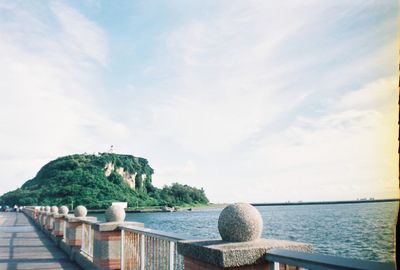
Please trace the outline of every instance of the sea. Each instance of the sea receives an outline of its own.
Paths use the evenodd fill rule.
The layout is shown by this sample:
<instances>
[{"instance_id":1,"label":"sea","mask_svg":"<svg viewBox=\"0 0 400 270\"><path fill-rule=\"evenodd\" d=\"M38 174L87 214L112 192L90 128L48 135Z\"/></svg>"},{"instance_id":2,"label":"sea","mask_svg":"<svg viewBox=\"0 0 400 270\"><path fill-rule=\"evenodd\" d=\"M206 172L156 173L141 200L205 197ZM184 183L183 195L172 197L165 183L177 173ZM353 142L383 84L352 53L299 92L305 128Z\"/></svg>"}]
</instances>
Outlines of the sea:
<instances>
[{"instance_id":1,"label":"sea","mask_svg":"<svg viewBox=\"0 0 400 270\"><path fill-rule=\"evenodd\" d=\"M377 202L375 203L349 204L321 205L261 206L257 208L261 214L264 224L262 238L289 240L313 244L314 252L316 253L383 262L393 262L395 251L395 232L399 202ZM147 228L176 233L187 239L214 239L219 238L218 227L218 217L223 208L214 208L189 211L144 213L128 213L125 220L143 222ZM104 220L104 214L96 214L100 221Z\"/></svg>"}]
</instances>

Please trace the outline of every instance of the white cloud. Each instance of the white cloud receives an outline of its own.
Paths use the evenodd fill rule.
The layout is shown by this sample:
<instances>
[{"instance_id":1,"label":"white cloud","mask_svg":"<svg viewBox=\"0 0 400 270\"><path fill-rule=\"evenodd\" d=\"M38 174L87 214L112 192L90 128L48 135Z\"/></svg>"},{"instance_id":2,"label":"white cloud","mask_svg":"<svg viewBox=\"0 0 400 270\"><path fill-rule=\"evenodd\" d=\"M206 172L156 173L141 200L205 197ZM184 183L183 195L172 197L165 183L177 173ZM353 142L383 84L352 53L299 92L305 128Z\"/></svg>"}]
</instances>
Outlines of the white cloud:
<instances>
[{"instance_id":1,"label":"white cloud","mask_svg":"<svg viewBox=\"0 0 400 270\"><path fill-rule=\"evenodd\" d=\"M373 2L323 1L292 1L275 3L259 1L237 2L228 1L214 7L206 13L196 12L169 27L157 37L156 54L149 57L134 53L134 70L143 63L143 73L129 75L126 91L118 84L118 94L112 88L112 81L118 79L123 85L124 76L103 69L108 63L130 71L128 60L119 66L107 50L129 46L114 43L100 27L77 11L61 3L52 3L48 9L31 3L29 7L5 3L0 5L8 17L0 23L0 73L4 78L0 83L1 140L0 151L26 157L30 165L19 170L19 175L9 172L9 178L23 182L37 171L36 164L66 153L105 151L112 143L117 151L146 157L155 170L154 183L159 186L175 181L203 187L212 201L269 201L353 198L375 196L387 197L393 194L390 190L394 185L393 163L388 156L396 149L394 104L392 91L397 74L397 40L394 31L398 19L388 15L387 7ZM9 168L19 168L22 159L13 159L3 155ZM103 98L113 100L112 106L100 107L97 95L100 91ZM103 76L116 76L107 81L110 89L103 89ZM122 40L131 41L139 51L141 43L134 43L135 36Z\"/></svg>"},{"instance_id":2,"label":"white cloud","mask_svg":"<svg viewBox=\"0 0 400 270\"><path fill-rule=\"evenodd\" d=\"M178 143L184 150L203 155L232 151L235 146L253 135L266 125L278 119L285 112L289 112L305 99L311 90L298 91L288 87L286 82L282 80L281 70L288 67L286 62L283 67L269 60L287 37L314 20L313 15L317 9L309 10L307 6L301 7L301 11L288 9L284 12L276 7L261 7L257 4L245 5L235 3L215 17L202 20L194 19L167 36L168 55L174 59L172 67L177 73L174 91L168 99L155 104L152 109L154 129L159 129L163 135Z\"/></svg>"},{"instance_id":3,"label":"white cloud","mask_svg":"<svg viewBox=\"0 0 400 270\"><path fill-rule=\"evenodd\" d=\"M349 199L368 194L378 194L382 197L393 195L386 184L377 189L377 183L388 181L393 188L393 161L387 159L387 153L395 144L392 139L387 140L389 123L394 123L392 89L397 67L392 68L397 54L397 38L388 34L393 32L396 18L389 17L372 22L377 6L373 2L319 1L305 3L294 1L288 3L234 2L206 14L191 17L172 31L163 35L166 39L166 47L162 57L148 66L146 76L167 74L162 80L154 82L145 89L157 94L151 98L151 106L131 111L132 118L139 114L148 116L136 138L148 147L142 146L156 170L166 164L182 164L189 158L198 168L189 176L183 177L182 182L204 187L213 201L269 201L319 199L327 197ZM164 174L163 181L175 181L174 175ZM384 173L385 167L390 173ZM342 187L348 187L345 193Z\"/></svg>"},{"instance_id":4,"label":"white cloud","mask_svg":"<svg viewBox=\"0 0 400 270\"><path fill-rule=\"evenodd\" d=\"M62 29L60 40L69 51L69 56L73 51L81 58L89 58L103 65L105 65L107 61L107 39L103 30L94 23L89 20L77 11L70 7L60 2L55 2L51 4L51 8Z\"/></svg>"},{"instance_id":5,"label":"white cloud","mask_svg":"<svg viewBox=\"0 0 400 270\"><path fill-rule=\"evenodd\" d=\"M393 76L388 78L383 78L373 82L367 85L363 88L352 92L342 97L339 101L334 104L335 110L359 110L368 109L372 108L381 110L386 109L393 111L394 99L396 99L397 89L392 86L396 85L398 78Z\"/></svg>"},{"instance_id":6,"label":"white cloud","mask_svg":"<svg viewBox=\"0 0 400 270\"><path fill-rule=\"evenodd\" d=\"M0 73L3 77L0 81L1 96L0 103L0 152L6 155L1 157L0 168L6 181L2 183L0 193L13 189L34 176L38 169L51 159L67 154L83 152L97 152L100 144L107 148L113 138L126 137L128 132L123 124L113 122L99 107L96 100L96 92L91 90L101 88L98 76L97 62L103 65L107 63L107 36L100 28L73 9L60 3L52 4L52 13L48 14L45 8L39 5L29 4L19 6L10 3L0 6L0 12L9 14L7 18L2 18L0 29ZM60 24L54 23L54 19L59 20Z\"/></svg>"},{"instance_id":7,"label":"white cloud","mask_svg":"<svg viewBox=\"0 0 400 270\"><path fill-rule=\"evenodd\" d=\"M251 151L246 156L247 163L242 166L247 169L251 168L256 171L255 175L269 175L274 176L268 181L263 181L258 177L253 180L252 185L262 187L255 190L268 190L268 186L275 185L287 200L300 200L304 197L318 199L353 199L357 197L368 197L368 194L378 194L382 197L390 197L399 196L396 191L397 179L397 154L396 121L397 79L390 77L371 82L361 89L349 93L342 96L334 103L325 116L313 117L299 117L297 121L281 132L267 137ZM291 198L296 190L302 191ZM344 186L348 187L344 191L340 189Z\"/></svg>"},{"instance_id":8,"label":"white cloud","mask_svg":"<svg viewBox=\"0 0 400 270\"><path fill-rule=\"evenodd\" d=\"M173 165L166 165L166 162L162 162L165 164L153 164L152 166L156 165L156 170L153 178L153 182L160 187L167 184L170 184L172 181L182 183L182 179L187 183L191 183L190 179L194 177L198 173L197 168L194 163L190 159L183 164Z\"/></svg>"}]
</instances>

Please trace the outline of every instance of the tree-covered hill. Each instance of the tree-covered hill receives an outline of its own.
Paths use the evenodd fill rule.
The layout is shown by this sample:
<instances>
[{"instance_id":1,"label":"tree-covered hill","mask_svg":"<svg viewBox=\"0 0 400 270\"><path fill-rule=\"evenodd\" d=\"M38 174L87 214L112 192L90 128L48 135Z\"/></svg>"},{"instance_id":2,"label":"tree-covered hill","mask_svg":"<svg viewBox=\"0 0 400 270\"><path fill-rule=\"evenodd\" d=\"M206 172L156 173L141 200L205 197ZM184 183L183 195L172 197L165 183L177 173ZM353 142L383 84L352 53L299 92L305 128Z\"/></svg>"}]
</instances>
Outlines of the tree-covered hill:
<instances>
[{"instance_id":1,"label":"tree-covered hill","mask_svg":"<svg viewBox=\"0 0 400 270\"><path fill-rule=\"evenodd\" d=\"M92 209L107 208L113 201L127 201L129 207L146 206L175 206L199 204L207 204L208 200L203 190L188 186L175 183L170 186L165 186L161 189L152 186L152 178L153 170L146 159L134 156L109 153L102 153L97 155L81 154L67 156L59 158L48 163L42 167L34 178L24 183L21 188L4 194L0 198L0 203L7 205L67 205L71 207L80 204Z\"/></svg>"}]
</instances>

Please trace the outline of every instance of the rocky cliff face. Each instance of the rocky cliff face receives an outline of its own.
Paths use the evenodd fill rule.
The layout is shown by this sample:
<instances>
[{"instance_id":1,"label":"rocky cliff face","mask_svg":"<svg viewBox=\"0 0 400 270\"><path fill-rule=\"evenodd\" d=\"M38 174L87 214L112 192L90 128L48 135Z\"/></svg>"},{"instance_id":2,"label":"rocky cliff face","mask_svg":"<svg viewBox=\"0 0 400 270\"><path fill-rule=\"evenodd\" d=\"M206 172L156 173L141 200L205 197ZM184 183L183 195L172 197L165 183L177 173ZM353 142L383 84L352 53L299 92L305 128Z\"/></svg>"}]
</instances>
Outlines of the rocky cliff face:
<instances>
[{"instance_id":1,"label":"rocky cliff face","mask_svg":"<svg viewBox=\"0 0 400 270\"><path fill-rule=\"evenodd\" d=\"M123 179L130 187L130 188L134 189L138 186L139 187L146 179L146 174L130 173L122 167L116 167L114 163L110 162L109 162L105 165L104 169L104 173L106 177L110 176L112 172L115 172L120 175ZM139 183L136 183L138 178L140 178L138 182Z\"/></svg>"}]
</instances>

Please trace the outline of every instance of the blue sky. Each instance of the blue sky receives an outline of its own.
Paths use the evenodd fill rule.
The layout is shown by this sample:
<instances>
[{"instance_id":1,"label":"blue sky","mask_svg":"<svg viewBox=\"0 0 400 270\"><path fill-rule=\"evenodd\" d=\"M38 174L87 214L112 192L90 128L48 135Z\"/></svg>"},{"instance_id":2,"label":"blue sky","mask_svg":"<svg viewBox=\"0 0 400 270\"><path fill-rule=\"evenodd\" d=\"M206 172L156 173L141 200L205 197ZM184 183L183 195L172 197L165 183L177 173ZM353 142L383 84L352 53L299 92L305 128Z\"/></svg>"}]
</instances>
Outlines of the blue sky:
<instances>
[{"instance_id":1,"label":"blue sky","mask_svg":"<svg viewBox=\"0 0 400 270\"><path fill-rule=\"evenodd\" d=\"M204 188L212 202L259 202L352 199L366 197L385 198L398 196L397 115L399 35L398 30L398 1L289 1L141 1L31 1L0 1L0 124L0 167L3 177L0 186L0 193L14 189L33 177L40 167L56 157L76 153L91 153L107 151L113 144L117 153L127 153L147 158L155 171L153 183L157 186L178 182Z\"/></svg>"}]
</instances>

